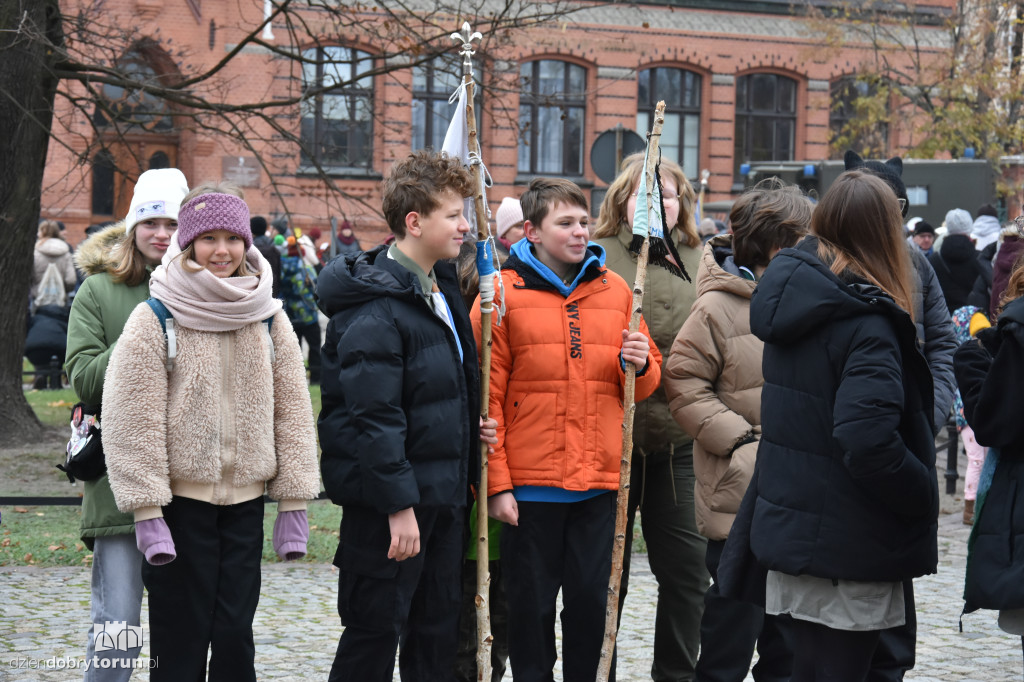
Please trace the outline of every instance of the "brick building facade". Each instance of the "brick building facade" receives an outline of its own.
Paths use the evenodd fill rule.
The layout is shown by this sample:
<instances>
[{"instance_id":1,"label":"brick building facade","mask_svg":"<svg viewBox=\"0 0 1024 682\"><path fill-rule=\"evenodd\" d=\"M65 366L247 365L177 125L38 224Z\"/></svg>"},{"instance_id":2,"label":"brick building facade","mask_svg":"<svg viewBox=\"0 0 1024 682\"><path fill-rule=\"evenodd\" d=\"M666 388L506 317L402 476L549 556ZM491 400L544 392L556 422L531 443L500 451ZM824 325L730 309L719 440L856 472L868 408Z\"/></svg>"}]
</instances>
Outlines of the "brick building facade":
<instances>
[{"instance_id":1,"label":"brick building facade","mask_svg":"<svg viewBox=\"0 0 1024 682\"><path fill-rule=\"evenodd\" d=\"M501 44L485 44L477 57L478 77L482 84L480 140L494 186L488 193L493 211L506 195L518 195L534 175L559 175L576 180L598 203L607 184L594 172L590 148L601 133L617 127L643 130L658 98L669 102L662 152L680 162L695 184L702 170L709 170L707 201L730 200L742 187L741 164L753 161L830 159L829 139L843 112L832 101L871 53L867 46L824 50L815 24L781 0L713 2L678 0L659 4L571 3L573 11L556 21L523 30ZM124 216L134 176L117 169L177 165L193 185L206 180L230 179L242 184L253 213L272 217L287 212L297 226L326 228L331 218L351 220L365 248L386 235L379 211L379 184L392 162L418 146L439 145L447 125L452 80L445 60L360 78L347 78L384 64L361 35L338 35L336 43L318 48L287 44L287 33L275 26L269 44L349 62L345 84L337 93L283 111L276 120L311 142L309 155L281 141L266 126L246 132L255 149L206 133L177 109L150 118L104 156L98 153L87 167L75 166L71 153L88 149L94 132L83 114L59 116L55 128L62 144L51 144L44 185L42 216L64 220L74 244L89 224ZM125 45L121 59L160 78L183 78L189 68L208 68L234 49L242 35L261 24L264 3L257 0L107 0L105 10L118 21L131 21L138 27L134 45ZM299 65L264 48L248 47L225 67L219 96L228 104L292 98L306 84L322 84L336 72ZM951 10L953 0L941 0L917 12L925 54L945 50L945 35L933 18ZM888 155L907 148L907 131L893 126L882 141ZM328 169L339 193L309 171L316 162Z\"/></svg>"}]
</instances>

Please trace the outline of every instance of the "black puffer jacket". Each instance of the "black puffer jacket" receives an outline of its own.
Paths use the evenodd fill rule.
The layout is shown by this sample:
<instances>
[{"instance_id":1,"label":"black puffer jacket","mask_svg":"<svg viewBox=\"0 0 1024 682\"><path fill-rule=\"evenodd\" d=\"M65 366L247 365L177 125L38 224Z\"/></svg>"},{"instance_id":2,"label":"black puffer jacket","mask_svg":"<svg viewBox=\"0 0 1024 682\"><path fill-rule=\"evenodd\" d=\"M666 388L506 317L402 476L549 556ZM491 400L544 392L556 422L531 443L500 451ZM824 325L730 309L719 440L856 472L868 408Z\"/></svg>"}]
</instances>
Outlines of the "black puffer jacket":
<instances>
[{"instance_id":1,"label":"black puffer jacket","mask_svg":"<svg viewBox=\"0 0 1024 682\"><path fill-rule=\"evenodd\" d=\"M912 319L875 286L837 278L817 257L817 240L811 237L773 259L751 300L751 330L766 343L763 359L762 429L749 530L750 547L762 566L790 574L864 581L896 581L936 571L938 498L932 425L932 382L926 361L918 349Z\"/></svg>"},{"instance_id":2,"label":"black puffer jacket","mask_svg":"<svg viewBox=\"0 0 1024 682\"><path fill-rule=\"evenodd\" d=\"M415 505L466 505L469 479L476 477L479 449L479 371L472 327L460 295L454 266L439 262L434 269L439 287L449 303L464 356L460 365L459 349L449 327L433 312L420 294L416 276L387 256L387 246L334 259L321 273L317 287L320 309L331 318L322 355L322 409L317 423L322 451L321 470L325 488L335 504L365 506L387 515Z\"/></svg>"},{"instance_id":3,"label":"black puffer jacket","mask_svg":"<svg viewBox=\"0 0 1024 682\"><path fill-rule=\"evenodd\" d=\"M969 545L964 598L967 613L979 609L1024 609L1024 422L1021 418L1020 384L1024 379L1024 299L1017 299L1006 306L996 327L983 330L977 334L980 340L970 339L962 345L955 355L955 369L964 404L965 414L980 444L999 449L999 460L973 529Z\"/></svg>"},{"instance_id":4,"label":"black puffer jacket","mask_svg":"<svg viewBox=\"0 0 1024 682\"><path fill-rule=\"evenodd\" d=\"M977 260L978 254L969 236L962 234L954 234L946 237L943 241L939 252L931 254L928 259L937 276L950 314L957 309L967 304L967 300L981 272Z\"/></svg>"}]
</instances>

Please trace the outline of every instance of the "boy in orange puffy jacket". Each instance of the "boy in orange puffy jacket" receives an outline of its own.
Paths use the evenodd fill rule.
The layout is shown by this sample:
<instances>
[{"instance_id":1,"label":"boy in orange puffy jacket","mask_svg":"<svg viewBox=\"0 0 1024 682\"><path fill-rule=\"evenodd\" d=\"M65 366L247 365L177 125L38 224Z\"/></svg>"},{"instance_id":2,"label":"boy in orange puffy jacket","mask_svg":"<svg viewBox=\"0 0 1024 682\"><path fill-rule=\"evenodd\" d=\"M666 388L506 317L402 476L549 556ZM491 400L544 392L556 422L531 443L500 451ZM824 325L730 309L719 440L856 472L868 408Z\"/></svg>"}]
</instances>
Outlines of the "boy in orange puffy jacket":
<instances>
[{"instance_id":1,"label":"boy in orange puffy jacket","mask_svg":"<svg viewBox=\"0 0 1024 682\"><path fill-rule=\"evenodd\" d=\"M504 523L500 551L509 609L509 656L515 680L550 680L556 659L554 625L557 593L563 594L562 629L563 676L566 681L594 679L599 662L609 576L621 453L625 362L637 367L636 401L646 398L659 386L662 359L643 322L638 332L628 333L632 298L631 286L604 266L604 249L589 240L587 200L580 188L568 180L535 178L521 198L526 238L515 244L501 271L506 312L499 324L493 319L489 410L498 423L498 442L489 460L489 514ZM478 343L480 339L480 301L471 313Z\"/></svg>"}]
</instances>

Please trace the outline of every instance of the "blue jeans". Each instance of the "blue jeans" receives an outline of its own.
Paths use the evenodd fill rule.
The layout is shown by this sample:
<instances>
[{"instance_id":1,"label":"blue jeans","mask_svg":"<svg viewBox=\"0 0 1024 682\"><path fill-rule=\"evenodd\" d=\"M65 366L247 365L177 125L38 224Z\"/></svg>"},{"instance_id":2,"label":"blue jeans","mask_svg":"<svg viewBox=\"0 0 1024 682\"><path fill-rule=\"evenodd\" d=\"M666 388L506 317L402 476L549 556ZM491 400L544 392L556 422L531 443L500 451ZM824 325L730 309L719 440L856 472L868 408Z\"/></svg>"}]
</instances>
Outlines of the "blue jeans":
<instances>
[{"instance_id":1,"label":"blue jeans","mask_svg":"<svg viewBox=\"0 0 1024 682\"><path fill-rule=\"evenodd\" d=\"M142 647L133 647L126 650L110 649L96 652L94 631L97 623L101 626L106 622L124 622L129 626L139 626L143 591L141 568L145 556L137 549L135 534L95 537L94 543L91 588L91 620L87 643L85 682L123 682L130 679L132 671L131 664L137 657ZM101 659L110 660L109 668L94 664Z\"/></svg>"}]
</instances>

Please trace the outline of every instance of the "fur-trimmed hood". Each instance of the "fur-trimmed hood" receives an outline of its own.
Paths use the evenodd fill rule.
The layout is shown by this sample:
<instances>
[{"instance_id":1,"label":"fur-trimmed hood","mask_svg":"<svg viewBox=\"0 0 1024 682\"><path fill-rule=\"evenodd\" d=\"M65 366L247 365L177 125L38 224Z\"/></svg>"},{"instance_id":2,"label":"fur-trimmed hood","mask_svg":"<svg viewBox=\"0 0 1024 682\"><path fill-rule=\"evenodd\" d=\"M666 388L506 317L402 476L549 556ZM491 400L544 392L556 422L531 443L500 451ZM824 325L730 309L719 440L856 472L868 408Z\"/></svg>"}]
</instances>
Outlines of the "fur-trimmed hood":
<instances>
[{"instance_id":1,"label":"fur-trimmed hood","mask_svg":"<svg viewBox=\"0 0 1024 682\"><path fill-rule=\"evenodd\" d=\"M126 232L125 224L122 220L92 235L82 243L75 254L75 264L86 276L110 270L116 265L112 255L113 249L124 240Z\"/></svg>"}]
</instances>

